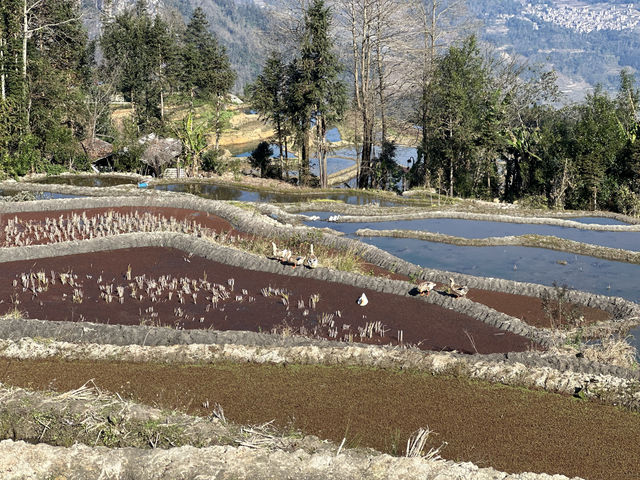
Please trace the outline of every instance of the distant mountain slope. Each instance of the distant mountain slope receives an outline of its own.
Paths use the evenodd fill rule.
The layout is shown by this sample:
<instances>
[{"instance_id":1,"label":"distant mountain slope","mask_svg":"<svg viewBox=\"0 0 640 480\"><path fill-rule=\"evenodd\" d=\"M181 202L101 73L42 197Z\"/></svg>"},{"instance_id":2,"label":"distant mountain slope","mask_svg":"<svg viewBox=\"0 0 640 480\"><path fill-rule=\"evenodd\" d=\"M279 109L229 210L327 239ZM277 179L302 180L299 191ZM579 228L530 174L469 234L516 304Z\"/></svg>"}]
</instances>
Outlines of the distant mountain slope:
<instances>
[{"instance_id":1,"label":"distant mountain slope","mask_svg":"<svg viewBox=\"0 0 640 480\"><path fill-rule=\"evenodd\" d=\"M263 63L264 55L260 32L264 30L266 23L265 11L249 0L242 1L226 0L147 0L147 4L151 12L156 13L160 12L167 15L178 13L187 23L195 7L199 6L204 10L210 23L212 31L226 48L233 67L237 73L236 91L239 91L258 74ZM137 0L113 0L109 2L102 0L82 0L83 10L83 20L89 31L91 37L98 36L100 29L101 16L108 13L116 14L134 5Z\"/></svg>"},{"instance_id":2,"label":"distant mountain slope","mask_svg":"<svg viewBox=\"0 0 640 480\"><path fill-rule=\"evenodd\" d=\"M534 63L552 64L560 75L561 87L570 99L579 99L598 82L611 91L617 87L619 71L626 67L634 71L640 69L640 2L580 0L552 0L536 1L506 0L498 2L494 0L475 0L469 3L470 10L484 22L482 38L506 51L522 55Z\"/></svg>"},{"instance_id":3,"label":"distant mountain slope","mask_svg":"<svg viewBox=\"0 0 640 480\"><path fill-rule=\"evenodd\" d=\"M598 82L613 91L617 87L619 71L625 67L640 71L640 2L589 0L467 0L469 11L482 21L480 36L486 41L509 53L523 56L532 63L551 64L559 74L560 87L566 94L568 100L580 100ZM213 31L227 48L232 64L238 74L237 91L253 80L263 64L266 53L261 33L269 24L268 9L277 7L272 0L146 0L151 11L178 12L187 22L194 8L201 6L207 15ZM112 12L119 12L135 4L135 0L83 0L84 20L92 37L99 33L100 15L109 3Z\"/></svg>"}]
</instances>

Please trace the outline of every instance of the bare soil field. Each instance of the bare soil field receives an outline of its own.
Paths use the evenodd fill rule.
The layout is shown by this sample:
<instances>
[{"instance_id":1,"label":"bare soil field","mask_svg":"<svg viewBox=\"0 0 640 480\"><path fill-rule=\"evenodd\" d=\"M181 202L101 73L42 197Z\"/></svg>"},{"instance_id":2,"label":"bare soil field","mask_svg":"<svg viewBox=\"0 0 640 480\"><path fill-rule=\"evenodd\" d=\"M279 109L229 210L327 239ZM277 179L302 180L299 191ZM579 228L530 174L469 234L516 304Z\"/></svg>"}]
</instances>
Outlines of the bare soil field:
<instances>
[{"instance_id":1,"label":"bare soil field","mask_svg":"<svg viewBox=\"0 0 640 480\"><path fill-rule=\"evenodd\" d=\"M340 443L346 437L345 447L372 447L385 452L403 454L408 437L419 428L428 425L434 432L426 448L444 445L441 452L444 458L456 461L469 461L508 472L526 471L564 474L592 480L634 480L640 477L640 444L637 440L640 416L618 408L565 396L491 384L450 376L436 376L408 371L316 366L231 364L179 366L113 362L17 361L0 360L0 382L40 390L69 391L92 379L98 388L147 404L208 417L215 402L222 405L227 419L240 424L259 424L273 420L280 430L294 434L298 430Z\"/></svg>"}]
</instances>

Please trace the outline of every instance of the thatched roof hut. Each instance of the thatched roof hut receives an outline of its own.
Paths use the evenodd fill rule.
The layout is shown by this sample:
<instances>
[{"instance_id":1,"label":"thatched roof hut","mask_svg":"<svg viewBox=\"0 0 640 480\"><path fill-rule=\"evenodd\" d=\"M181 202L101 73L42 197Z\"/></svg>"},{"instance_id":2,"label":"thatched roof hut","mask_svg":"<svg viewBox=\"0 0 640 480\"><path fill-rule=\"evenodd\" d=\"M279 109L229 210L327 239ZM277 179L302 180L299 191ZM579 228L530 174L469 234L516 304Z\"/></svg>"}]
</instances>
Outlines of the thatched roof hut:
<instances>
[{"instance_id":1,"label":"thatched roof hut","mask_svg":"<svg viewBox=\"0 0 640 480\"><path fill-rule=\"evenodd\" d=\"M113 154L113 145L107 142L97 138L92 139L86 139L81 142L81 144L86 154L93 164L98 161L109 157Z\"/></svg>"}]
</instances>

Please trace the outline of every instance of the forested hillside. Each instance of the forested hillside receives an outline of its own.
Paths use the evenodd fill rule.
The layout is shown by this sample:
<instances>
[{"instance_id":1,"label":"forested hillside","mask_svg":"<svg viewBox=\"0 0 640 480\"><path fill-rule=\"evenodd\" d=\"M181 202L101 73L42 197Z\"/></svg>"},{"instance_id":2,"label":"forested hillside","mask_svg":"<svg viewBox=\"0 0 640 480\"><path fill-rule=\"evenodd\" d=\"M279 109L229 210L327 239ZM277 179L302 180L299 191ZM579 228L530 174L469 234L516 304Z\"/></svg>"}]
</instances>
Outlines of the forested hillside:
<instances>
[{"instance_id":1,"label":"forested hillside","mask_svg":"<svg viewBox=\"0 0 640 480\"><path fill-rule=\"evenodd\" d=\"M179 16L186 23L196 7L202 8L209 21L211 30L225 47L233 68L237 74L235 91L240 92L245 85L256 77L265 58L261 32L265 29L267 22L264 11L250 0L237 2L233 0L147 0L147 5L152 14L161 13L169 22L172 17ZM83 0L83 22L88 30L90 38L95 38L99 33L102 16L106 14L114 15L134 5L137 0Z\"/></svg>"},{"instance_id":2,"label":"forested hillside","mask_svg":"<svg viewBox=\"0 0 640 480\"><path fill-rule=\"evenodd\" d=\"M500 50L521 56L531 63L551 65L558 73L558 82L568 101L580 100L597 84L601 84L609 91L615 90L620 70L626 66L634 70L640 69L640 38L638 24L640 20L640 2L587 0L580 2L569 2L554 0L508 0L497 2L493 0L441 3L465 3L470 14L480 21L476 24L479 37ZM269 29L272 20L268 12L278 10L288 2L279 0L146 0L150 10L167 16L178 15L187 20L197 6L202 8L210 23L212 31L226 48L232 64L238 75L235 90L239 91L254 79L266 57L266 44L263 32ZM136 0L83 0L83 20L91 39L99 34L100 15L108 12L117 13L134 4ZM339 11L341 0L336 0L332 8Z\"/></svg>"},{"instance_id":3,"label":"forested hillside","mask_svg":"<svg viewBox=\"0 0 640 480\"><path fill-rule=\"evenodd\" d=\"M287 178L293 169L300 184L327 186L327 130L338 124L356 149L357 187L395 190L401 176L411 186L428 187L446 195L525 202L557 208L606 209L640 215L640 93L633 70L616 72L612 93L599 86L573 105L562 106L552 68L534 68L502 52L488 50L473 32L474 23L463 0L400 1L396 0L342 0L332 3L316 0L303 9L295 2L280 11L278 44L261 43L260 54L248 51L253 63L262 66L246 92L252 108L275 129L280 151L295 150L296 165L285 165L282 155L274 166L267 147L251 158L263 175ZM200 169L217 172L226 166L218 141L235 113L229 109L236 74L221 35L213 35L212 14L198 7L183 21L188 3L175 3L182 11L140 0L123 11L121 2L107 7L95 0L87 7L103 13L105 20L94 43L87 40L76 0L6 0L0 4L0 177L88 168L91 159L85 146L99 139L113 143L114 169L129 171L151 167L158 175L174 158L151 162L142 156L144 139L148 134L179 137L183 153L177 161L195 177ZM543 22L585 35L609 30L623 32L640 19L631 5L614 17L605 7L577 12L532 4L519 6ZM408 169L402 170L395 160L395 141L418 147ZM126 100L127 118L115 124L112 113L123 105L119 98ZM243 7L229 3L224 16L240 15ZM311 175L310 162L315 157L320 165L319 179ZM501 13L505 26L523 15ZM247 78L252 67L236 57Z\"/></svg>"}]
</instances>

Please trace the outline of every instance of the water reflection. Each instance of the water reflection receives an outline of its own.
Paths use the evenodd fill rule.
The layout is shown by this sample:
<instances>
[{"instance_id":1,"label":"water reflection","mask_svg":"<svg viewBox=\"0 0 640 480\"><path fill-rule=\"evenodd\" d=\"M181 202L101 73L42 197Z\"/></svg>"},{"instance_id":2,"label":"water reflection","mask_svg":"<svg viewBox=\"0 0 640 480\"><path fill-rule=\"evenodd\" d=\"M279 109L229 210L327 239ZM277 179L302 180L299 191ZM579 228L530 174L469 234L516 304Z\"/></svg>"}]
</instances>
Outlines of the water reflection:
<instances>
[{"instance_id":1,"label":"water reflection","mask_svg":"<svg viewBox=\"0 0 640 480\"><path fill-rule=\"evenodd\" d=\"M610 225L627 225L630 223L625 222L615 219L607 217L568 217L565 219L583 223L591 224Z\"/></svg>"},{"instance_id":2,"label":"water reflection","mask_svg":"<svg viewBox=\"0 0 640 480\"><path fill-rule=\"evenodd\" d=\"M53 192L30 192L35 198L35 200L65 199L70 198L81 198L85 195L65 194ZM17 195L20 191L6 191L0 190L0 196L7 197Z\"/></svg>"},{"instance_id":3,"label":"water reflection","mask_svg":"<svg viewBox=\"0 0 640 480\"><path fill-rule=\"evenodd\" d=\"M426 267L488 277L495 277L551 285L555 282L565 284L577 289L605 295L621 296L632 301L640 301L640 287L635 280L640 274L640 265L619 262L539 248L523 247L465 247L413 239L378 237L356 237L361 240L387 251L405 260ZM448 219L437 219L439 224L452 226L449 234L463 233L469 238L486 236L477 230L491 228L495 236L503 227L549 227L586 234L606 233L616 237L627 233L636 235L636 243L640 232L593 232L567 228L538 225L504 224L500 222L482 222ZM367 228L378 229L403 228L407 222L331 223L321 220L304 222L309 226L328 227L354 237L356 229ZM325 219L334 214L330 212L305 212L305 215L315 216ZM462 222L466 222L467 231L461 232ZM625 243L624 237L618 243Z\"/></svg>"},{"instance_id":4,"label":"water reflection","mask_svg":"<svg viewBox=\"0 0 640 480\"><path fill-rule=\"evenodd\" d=\"M379 222L345 223L331 223L330 227L346 233L352 233L359 229L390 230L396 229L405 230L425 231L466 238L476 238L514 236L529 234L547 235L606 247L640 251L640 232L617 232L582 230L577 228L563 227L552 225L498 222L444 218L440 219L403 220ZM305 215L318 215L321 219L325 219L334 214L326 212L306 212Z\"/></svg>"},{"instance_id":5,"label":"water reflection","mask_svg":"<svg viewBox=\"0 0 640 480\"><path fill-rule=\"evenodd\" d=\"M231 200L251 202L288 203L310 201L321 199L341 201L348 204L361 205L379 204L381 206L401 206L405 203L386 200L380 200L374 196L364 192L345 190L338 190L334 193L302 194L275 192L265 192L246 190L230 186L201 183L179 183L179 184L154 185L155 189L167 191L189 193L206 198L218 200Z\"/></svg>"},{"instance_id":6,"label":"water reflection","mask_svg":"<svg viewBox=\"0 0 640 480\"><path fill-rule=\"evenodd\" d=\"M129 177L107 176L103 177L99 176L49 176L41 179L35 180L31 183L47 184L48 185L53 184L79 186L82 187L109 187L127 184L137 184L137 179Z\"/></svg>"}]
</instances>

